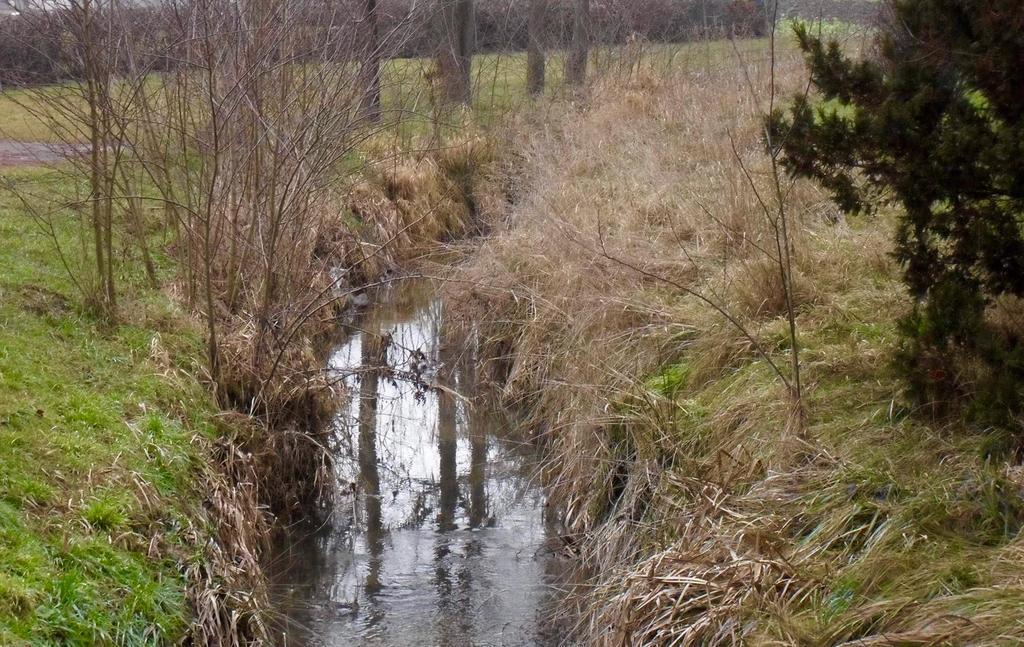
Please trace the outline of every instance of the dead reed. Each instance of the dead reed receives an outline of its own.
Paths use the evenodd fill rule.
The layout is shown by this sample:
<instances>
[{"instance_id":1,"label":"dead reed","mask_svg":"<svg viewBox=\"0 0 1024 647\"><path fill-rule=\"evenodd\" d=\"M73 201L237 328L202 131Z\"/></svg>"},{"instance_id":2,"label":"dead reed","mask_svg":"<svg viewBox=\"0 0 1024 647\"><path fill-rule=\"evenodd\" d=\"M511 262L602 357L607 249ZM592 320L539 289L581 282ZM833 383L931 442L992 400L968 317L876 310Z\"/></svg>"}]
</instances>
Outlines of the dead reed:
<instances>
[{"instance_id":1,"label":"dead reed","mask_svg":"<svg viewBox=\"0 0 1024 647\"><path fill-rule=\"evenodd\" d=\"M1016 613L1024 589L1017 578L1021 511L1009 465L984 459L984 436L950 423L939 425L900 406L902 386L888 368L903 302L896 269L888 257L890 220L846 222L813 184L786 184L785 201L795 227L790 239L793 268L791 293L806 385L803 412L795 414L782 379L791 342L772 229L759 202L770 193L771 175L759 128L770 65L764 51L709 59L680 61L670 74L642 67L598 84L589 107L567 110L555 124L536 133L522 156L523 190L449 288L462 317L477 326L507 400L527 407L530 425L549 450L544 477L573 553L580 558L582 585L568 604L579 610L578 637L589 645L814 644L947 644L969 635L975 645L1024 636ZM776 61L775 78L783 97L804 84L802 63L784 48Z\"/></svg>"}]
</instances>

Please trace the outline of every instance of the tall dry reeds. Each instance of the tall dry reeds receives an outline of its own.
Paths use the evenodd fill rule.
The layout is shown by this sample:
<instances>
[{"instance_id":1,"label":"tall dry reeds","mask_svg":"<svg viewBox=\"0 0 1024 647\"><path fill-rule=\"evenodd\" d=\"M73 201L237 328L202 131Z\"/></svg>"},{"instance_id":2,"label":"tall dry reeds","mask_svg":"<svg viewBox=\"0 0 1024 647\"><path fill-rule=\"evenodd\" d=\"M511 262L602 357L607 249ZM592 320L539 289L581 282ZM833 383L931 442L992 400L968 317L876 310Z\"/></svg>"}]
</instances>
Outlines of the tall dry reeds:
<instances>
[{"instance_id":1,"label":"tall dry reeds","mask_svg":"<svg viewBox=\"0 0 1024 647\"><path fill-rule=\"evenodd\" d=\"M867 552L880 560L891 532L906 531L906 520L886 526L883 513L843 503L843 474L863 468L865 446L835 423L885 389L877 379L839 403L835 386L884 374L885 359L880 352L825 345L820 340L866 312L892 313L898 295L884 230L851 230L816 187L774 175L760 121L772 92L784 95L804 88L803 64L785 47L775 54L743 45L708 59L698 47L676 60L676 71L665 74L635 65L624 78L606 78L596 85L590 109L565 114L558 124L536 135L524 154L527 187L507 215L507 226L490 238L451 285L452 297L479 329L508 401L524 404L550 456L544 475L553 507L560 510L567 540L583 566L578 633L587 644L732 644L754 640L791 644L815 640L825 616L814 615L844 567ZM806 423L793 417L793 357L811 390ZM871 621L850 611L832 637L839 640L870 633ZM798 357L792 350L797 333L816 341ZM894 599L883 613L901 615ZM789 231L780 237L781 209ZM908 438L924 432L908 423Z\"/></svg>"}]
</instances>

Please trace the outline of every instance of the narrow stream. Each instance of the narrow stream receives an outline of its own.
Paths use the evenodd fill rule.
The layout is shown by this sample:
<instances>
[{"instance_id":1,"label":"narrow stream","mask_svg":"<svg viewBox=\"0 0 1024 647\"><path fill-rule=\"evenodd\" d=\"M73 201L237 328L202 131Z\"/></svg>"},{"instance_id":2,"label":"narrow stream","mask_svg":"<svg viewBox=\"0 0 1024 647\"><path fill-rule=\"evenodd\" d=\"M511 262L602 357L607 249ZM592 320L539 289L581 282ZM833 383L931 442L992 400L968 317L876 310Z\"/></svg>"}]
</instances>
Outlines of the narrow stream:
<instances>
[{"instance_id":1,"label":"narrow stream","mask_svg":"<svg viewBox=\"0 0 1024 647\"><path fill-rule=\"evenodd\" d=\"M330 358L329 368L344 380L351 398L336 418L333 434L337 496L330 522L319 528L296 528L286 537L273 560L271 578L283 642L290 645L357 646L555 645L560 643L550 616L563 564L553 553L554 533L545 523L543 494L534 482L536 454L532 446L515 438L513 421L478 388L472 347L442 330L442 304L429 282L403 281L375 294L375 300Z\"/></svg>"}]
</instances>

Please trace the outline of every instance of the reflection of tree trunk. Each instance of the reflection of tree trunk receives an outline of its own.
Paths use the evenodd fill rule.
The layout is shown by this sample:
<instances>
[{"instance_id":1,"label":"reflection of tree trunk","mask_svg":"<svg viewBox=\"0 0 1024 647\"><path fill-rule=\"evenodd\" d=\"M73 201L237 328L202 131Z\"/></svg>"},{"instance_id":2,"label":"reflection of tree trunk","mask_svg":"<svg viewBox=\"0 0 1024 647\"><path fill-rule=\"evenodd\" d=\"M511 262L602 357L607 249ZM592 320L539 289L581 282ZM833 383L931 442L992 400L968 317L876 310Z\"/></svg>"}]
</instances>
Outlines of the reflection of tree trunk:
<instances>
[{"instance_id":1,"label":"reflection of tree trunk","mask_svg":"<svg viewBox=\"0 0 1024 647\"><path fill-rule=\"evenodd\" d=\"M438 13L440 45L438 51L438 66L445 92L445 99L452 103L469 104L471 96L470 69L475 42L475 20L473 0L440 0L441 6Z\"/></svg>"},{"instance_id":2,"label":"reflection of tree trunk","mask_svg":"<svg viewBox=\"0 0 1024 647\"><path fill-rule=\"evenodd\" d=\"M527 60L527 87L530 94L534 96L543 93L545 82L545 56L544 37L546 8L547 0L530 0L528 11L528 37Z\"/></svg>"},{"instance_id":3,"label":"reflection of tree trunk","mask_svg":"<svg viewBox=\"0 0 1024 647\"><path fill-rule=\"evenodd\" d=\"M366 538L371 557L366 582L366 590L370 593L380 590L380 580L382 541L382 530L380 484L376 440L379 377L387 359L388 337L364 334L362 338L362 373L360 381L358 425L358 451L360 486L363 493L366 517Z\"/></svg>"},{"instance_id":4,"label":"reflection of tree trunk","mask_svg":"<svg viewBox=\"0 0 1024 647\"><path fill-rule=\"evenodd\" d=\"M572 86L580 86L585 82L587 62L591 37L590 30L590 0L575 0L571 49L566 59L565 72L565 78L567 83Z\"/></svg>"},{"instance_id":5,"label":"reflection of tree trunk","mask_svg":"<svg viewBox=\"0 0 1024 647\"><path fill-rule=\"evenodd\" d=\"M458 493L456 454L457 441L456 428L456 405L453 395L441 390L438 394L438 443L440 458L440 508L438 520L439 529L443 531L453 529ZM440 376L443 385L450 388L454 383L454 371L451 341L442 328L439 357L441 363Z\"/></svg>"},{"instance_id":6,"label":"reflection of tree trunk","mask_svg":"<svg viewBox=\"0 0 1024 647\"><path fill-rule=\"evenodd\" d=\"M440 497L439 528L443 531L455 528L455 509L458 498L458 487L456 469L456 436L455 403L451 395L442 392L439 396L439 430L438 439L440 458Z\"/></svg>"},{"instance_id":7,"label":"reflection of tree trunk","mask_svg":"<svg viewBox=\"0 0 1024 647\"><path fill-rule=\"evenodd\" d=\"M481 407L482 398L478 391L477 368L473 354L467 353L461 367L461 392L470 399L471 403L467 416L471 448L471 459L469 479L470 483L470 525L475 528L484 525L487 512L487 502L485 484L485 477L487 457L487 437L488 429L486 412Z\"/></svg>"},{"instance_id":8,"label":"reflection of tree trunk","mask_svg":"<svg viewBox=\"0 0 1024 647\"><path fill-rule=\"evenodd\" d=\"M470 521L472 527L479 527L483 525L486 518L486 511L487 503L485 485L485 472L487 453L486 434L474 424L474 428L471 432L471 458L470 481L471 486L470 499L471 506Z\"/></svg>"}]
</instances>

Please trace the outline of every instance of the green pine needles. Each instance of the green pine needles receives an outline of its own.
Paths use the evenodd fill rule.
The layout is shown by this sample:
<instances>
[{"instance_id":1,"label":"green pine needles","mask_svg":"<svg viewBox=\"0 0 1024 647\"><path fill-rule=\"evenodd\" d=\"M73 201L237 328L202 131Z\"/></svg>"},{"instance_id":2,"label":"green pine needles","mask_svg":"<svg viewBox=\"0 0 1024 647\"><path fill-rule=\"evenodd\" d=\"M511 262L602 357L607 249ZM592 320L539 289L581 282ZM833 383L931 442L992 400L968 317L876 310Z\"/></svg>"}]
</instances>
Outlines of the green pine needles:
<instances>
[{"instance_id":1,"label":"green pine needles","mask_svg":"<svg viewBox=\"0 0 1024 647\"><path fill-rule=\"evenodd\" d=\"M901 207L895 250L915 305L903 322L904 344L898 357L917 399L946 412L955 403L969 403L968 412L983 423L1005 425L1024 408L1024 308L1019 300L1024 294L1024 15L1019 0L893 0L888 27L881 30L876 55L856 59L845 54L837 42L813 34L806 24L795 27L798 44L806 57L813 85L821 97L796 96L788 112L776 111L768 120L772 143L780 147L787 170L795 175L816 178L832 193L840 207L849 212L871 212L877 205L891 203Z\"/></svg>"}]
</instances>

